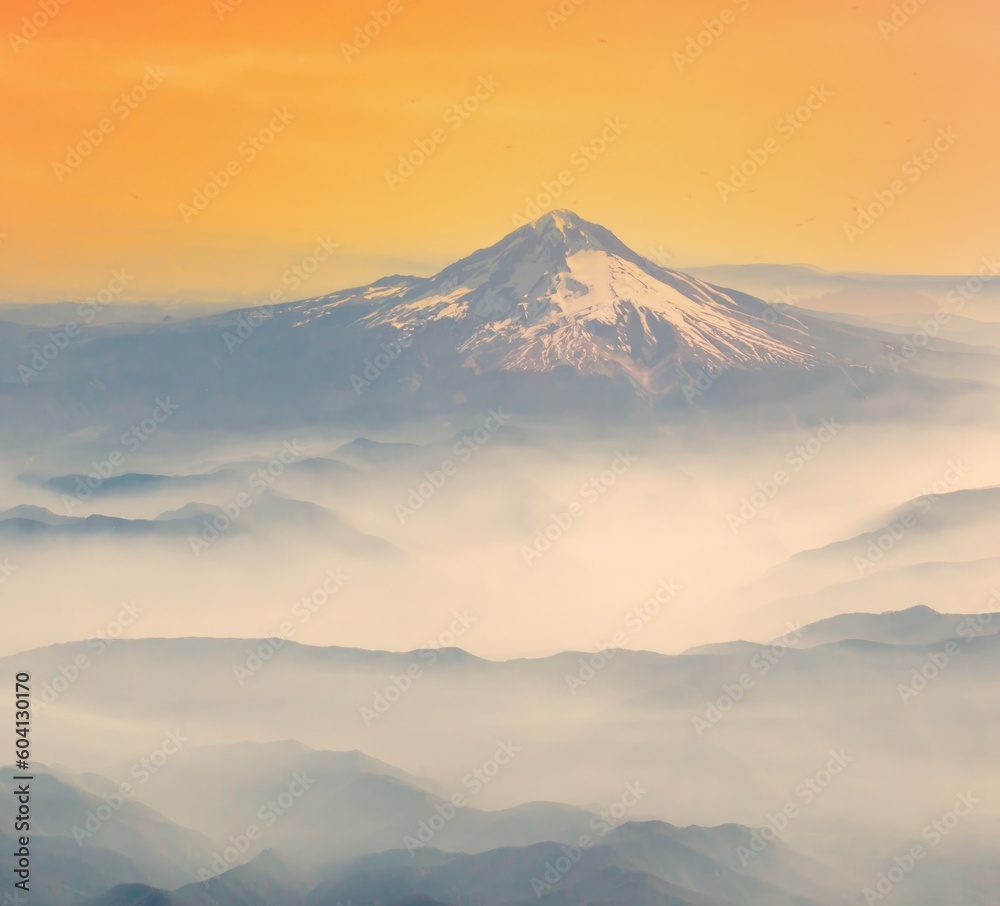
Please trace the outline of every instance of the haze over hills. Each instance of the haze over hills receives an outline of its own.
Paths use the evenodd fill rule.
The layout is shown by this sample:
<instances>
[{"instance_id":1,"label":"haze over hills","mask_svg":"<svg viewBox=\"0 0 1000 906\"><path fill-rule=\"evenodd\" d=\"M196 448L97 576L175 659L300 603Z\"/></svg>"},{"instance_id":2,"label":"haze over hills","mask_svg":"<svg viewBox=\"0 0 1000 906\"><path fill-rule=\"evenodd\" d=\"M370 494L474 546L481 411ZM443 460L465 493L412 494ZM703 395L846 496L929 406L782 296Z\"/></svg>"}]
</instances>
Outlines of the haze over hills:
<instances>
[{"instance_id":1,"label":"haze over hills","mask_svg":"<svg viewBox=\"0 0 1000 906\"><path fill-rule=\"evenodd\" d=\"M416 859L400 851L370 856L329 872L334 876L309 891L301 890L300 875L290 870L277 855L267 853L214 879L186 886L170 894L144 886L122 885L89 902L85 906L136 906L155 903L165 906L241 906L252 903L261 906L324 906L350 902L359 906L425 906L466 903L472 895L477 903L506 906L537 901L572 906L594 903L623 904L657 903L672 906L733 906L737 903L785 906L815 906L845 902L808 876L817 866L780 843L749 867L731 864L734 847L750 842L751 832L744 828L678 828L652 823L628 824L583 847L544 843L522 848L505 848L471 856L446 854L436 850L422 851ZM784 875L788 889L772 879ZM805 889L817 899L793 892Z\"/></svg>"},{"instance_id":2,"label":"haze over hills","mask_svg":"<svg viewBox=\"0 0 1000 906\"><path fill-rule=\"evenodd\" d=\"M961 883L968 897L985 896L995 878L995 784L990 753L1000 739L974 717L986 706L995 682L998 607L984 614L939 614L922 607L904 613L854 614L791 631L774 645L738 646L674 657L623 650L496 663L451 650L402 653L310 648L286 642L254 664L246 652L264 651L260 640L122 640L98 655L88 642L41 649L3 660L31 672L38 690L38 746L73 758L76 727L97 720L107 729L85 772L36 767L48 815L37 827L47 878L45 906L289 904L463 903L470 893L495 906L540 900L574 906L601 903L845 905L904 848L911 833L950 805L960 775L974 809L897 900L907 906L931 906ZM925 762L907 759L929 725L940 729L949 745L934 754L934 778ZM86 842L90 871L80 869L72 833L106 802L115 813L89 829ZM356 750L323 751L275 734L360 742ZM913 678L944 651L948 662L921 686ZM70 684L56 680L83 652L91 659ZM579 803L526 802L539 787ZM365 752L405 753L409 771ZM763 722L781 745L753 744ZM902 799L882 783L891 765ZM242 665L252 676L240 682L233 670Z\"/></svg>"},{"instance_id":3,"label":"haze over hills","mask_svg":"<svg viewBox=\"0 0 1000 906\"><path fill-rule=\"evenodd\" d=\"M661 267L578 215L556 210L430 277L397 277L303 301L154 323L89 324L46 363L30 362L53 328L0 323L2 445L0 449L0 594L21 614L1 638L0 665L32 674L39 789L51 808L39 825L40 906L244 904L506 904L851 905L919 839L931 855L892 896L900 906L986 906L997 883L996 693L1000 563L996 550L1000 433L984 415L1000 401L1000 360L989 344L963 344L944 332L918 345L901 326L833 316L749 290L749 278L831 282L810 272L733 271L739 282ZM72 826L107 806L129 781L128 805L78 845ZM882 281L909 298L946 283ZM871 280L850 277L836 291L878 292ZM935 843L935 825L960 809L961 820Z\"/></svg>"},{"instance_id":4,"label":"haze over hills","mask_svg":"<svg viewBox=\"0 0 1000 906\"><path fill-rule=\"evenodd\" d=\"M802 307L821 315L842 319L849 323L900 332L908 326L910 332L919 329L919 323L936 314L942 315L940 327L948 333L963 327L990 332L1000 317L1000 260L994 255L982 257L968 274L940 275L857 273L833 273L809 266L757 264L695 266L685 270L708 282L732 286L778 305Z\"/></svg>"},{"instance_id":5,"label":"haze over hills","mask_svg":"<svg viewBox=\"0 0 1000 906\"><path fill-rule=\"evenodd\" d=\"M748 590L748 594L777 598L773 591L777 587L791 594L821 594L832 586L850 584L853 594L860 594L860 583L873 579L883 570L909 567L912 575L917 575L917 568L924 564L924 593L934 594L935 583L946 584L957 598L956 578L963 572L978 578L996 576L996 569L991 564L996 549L992 539L1000 525L1000 487L987 487L948 491L946 483L940 483L940 493L924 493L874 520L874 527L855 536L835 541L816 549L800 551L771 570ZM954 477L970 468L959 460L947 466ZM951 568L934 570L926 568L934 564Z\"/></svg>"},{"instance_id":6,"label":"haze over hills","mask_svg":"<svg viewBox=\"0 0 1000 906\"><path fill-rule=\"evenodd\" d=\"M61 515L43 507L21 506L0 513L0 535L12 547L19 543L36 543L40 540L58 541L63 538L112 536L122 539L140 538L183 539L190 549L192 539L203 544L257 530L258 537L272 531L282 531L287 538L299 533L318 538L346 553L374 556L393 556L399 553L392 545L382 539L366 535L353 528L335 513L318 505L281 496L266 490L252 508L248 505L241 521L232 520L224 526L225 534L220 533L214 521L220 517L218 507L201 503L189 503L178 509L160 513L151 519L131 519L94 514L86 516Z\"/></svg>"},{"instance_id":7,"label":"haze over hills","mask_svg":"<svg viewBox=\"0 0 1000 906\"><path fill-rule=\"evenodd\" d=\"M995 235L1000 122L994 109L1000 3L885 0L880 4L591 2L423 3L14 0L0 76L8 134L0 158L0 630L0 776L0 906L1000 906L1000 252Z\"/></svg>"},{"instance_id":8,"label":"haze over hills","mask_svg":"<svg viewBox=\"0 0 1000 906\"><path fill-rule=\"evenodd\" d=\"M39 744L57 760L75 757L80 766L109 774L112 759L139 757L163 736L165 707L191 744L145 785L144 800L176 822L219 832L224 826L211 824L212 801L228 803L217 814L240 824L240 788L265 789L260 780L280 762L282 778L299 771L385 773L354 756L328 756L285 745L234 754L203 747L253 739L301 739L316 749L356 749L405 769L410 779L393 773L393 799L373 795L372 803L389 801L404 823L435 803L422 792L404 809L407 783L446 796L456 789L469 794L468 775L506 743L519 749L509 768L467 797L474 808L510 808L531 800L556 800L597 811L635 780L649 788L641 812L684 823L715 824L732 819L749 825L829 760L831 751L846 750L854 760L834 796L817 803L792 829L798 834L833 815L898 831L947 795L955 775L964 772L984 796L995 784L984 771L997 735L974 717L986 706L996 674L997 615L941 615L919 611L908 621L889 615L842 617L844 626L791 629L776 644L749 643L675 657L636 651L564 653L547 658L493 662L448 649L396 653L302 646L291 641L219 639L128 640L47 647L2 661L30 669L39 682ZM949 745L934 756L948 767L933 784L906 754L930 725L948 734ZM317 835L308 829L330 820L330 808L301 809L278 829L297 849L310 850ZM83 749L72 734L84 714L107 722L106 738ZM885 789L878 777L891 762L899 779L921 777L922 791ZM573 813L541 811L529 822L537 827L573 829ZM84 654L89 665L64 692L61 667ZM750 756L758 722L765 720L782 743L759 743ZM924 684L920 672L947 648L946 663ZM355 845L335 824L318 836ZM455 840L469 847L480 835L465 825ZM280 720L258 704L282 702ZM913 637L917 619L935 630ZM361 806L350 796L334 812ZM331 778L330 796L347 795ZM568 728L554 737L550 729L563 720ZM122 692L122 677L132 677L127 693Z\"/></svg>"}]
</instances>

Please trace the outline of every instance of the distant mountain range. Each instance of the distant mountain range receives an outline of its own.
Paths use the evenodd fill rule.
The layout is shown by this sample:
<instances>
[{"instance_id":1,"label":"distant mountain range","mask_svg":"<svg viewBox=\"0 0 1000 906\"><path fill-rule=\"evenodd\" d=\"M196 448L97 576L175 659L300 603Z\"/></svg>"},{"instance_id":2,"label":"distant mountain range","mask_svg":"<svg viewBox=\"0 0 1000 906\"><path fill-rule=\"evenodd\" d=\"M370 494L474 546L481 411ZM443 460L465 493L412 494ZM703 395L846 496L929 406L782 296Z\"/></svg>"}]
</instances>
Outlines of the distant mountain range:
<instances>
[{"instance_id":1,"label":"distant mountain range","mask_svg":"<svg viewBox=\"0 0 1000 906\"><path fill-rule=\"evenodd\" d=\"M868 531L810 550L800 551L773 568L746 590L750 597L775 600L779 591L789 600L785 609L806 614L809 620L848 608L833 602L863 601L868 607L867 589L910 598L930 595L935 602L961 600L974 579L982 599L976 603L985 605L992 583L1000 583L1000 568L994 540L1000 528L1000 486L926 493L882 515ZM882 574L892 570L895 584ZM822 612L823 600L829 601L827 613Z\"/></svg>"},{"instance_id":2,"label":"distant mountain range","mask_svg":"<svg viewBox=\"0 0 1000 906\"><path fill-rule=\"evenodd\" d=\"M52 420L68 427L92 423L95 418L133 418L159 396L169 395L180 407L175 419L187 427L304 424L328 420L372 424L506 402L526 413L580 412L618 418L663 409L686 412L694 404L711 409L767 403L780 408L795 399L821 396L829 414L894 388L947 395L969 389L933 371L896 373L889 356L904 349L906 337L820 316L800 307L778 305L660 265L626 247L611 232L568 211L554 211L430 277L394 276L317 298L171 322L85 326L70 338L48 328L0 324L0 341L6 372L0 376L0 415L31 426L31 408L46 407ZM969 359L980 369L996 368L980 348L930 340L920 363L944 356L957 367Z\"/></svg>"},{"instance_id":3,"label":"distant mountain range","mask_svg":"<svg viewBox=\"0 0 1000 906\"><path fill-rule=\"evenodd\" d=\"M334 877L305 892L294 871L275 853L264 853L252 862L210 881L187 886L171 894L123 884L86 906L136 906L161 903L165 906L266 906L333 906L350 903L354 906L457 906L471 901L486 906L512 906L534 902L564 906L665 904L669 906L815 906L847 903L808 875L825 875L824 869L779 842L746 866L734 854L751 843L752 831L742 827L678 828L659 822L626 824L585 845L545 843L524 847L499 849L475 855L451 854L432 849L422 851L414 858L401 850L369 856L333 873Z\"/></svg>"},{"instance_id":4,"label":"distant mountain range","mask_svg":"<svg viewBox=\"0 0 1000 906\"><path fill-rule=\"evenodd\" d=\"M96 514L85 516L62 515L40 506L22 505L0 512L0 537L11 545L70 539L111 537L125 540L147 538L182 540L189 547L192 539L232 538L255 530L260 538L278 532L285 538L303 535L324 541L340 551L371 556L398 556L401 552L385 540L358 531L333 512L319 505L286 497L266 489L258 496L247 495L241 499L242 507L228 499L229 515L218 505L193 502L150 519L126 518ZM139 484L143 490L171 483L172 479L162 476L142 476L142 482L134 482L131 476L121 476L122 482L110 478L111 490L130 489ZM175 479L182 487L190 484L182 479Z\"/></svg>"},{"instance_id":5,"label":"distant mountain range","mask_svg":"<svg viewBox=\"0 0 1000 906\"><path fill-rule=\"evenodd\" d=\"M212 838L177 824L118 791L124 787L102 777L35 770L35 788L41 805L36 834L36 870L42 878L35 901L45 906L265 906L324 906L350 902L359 906L476 902L498 906L538 901L565 904L671 903L680 906L817 906L842 902L828 887L833 879L827 868L779 841L760 849L761 839L752 828L731 825L709 828L672 826L663 822L624 822L555 804L538 804L496 813L463 808L454 810L399 770L356 753L314 752L292 744L193 749L159 792L195 804L219 826ZM289 775L312 785L297 806L277 806ZM444 828L432 845L403 845L427 826ZM261 821L257 801L271 802L273 821ZM145 800L159 795L140 781L135 785ZM290 818L302 826L299 835L284 830ZM266 832L268 848L249 843Z\"/></svg>"},{"instance_id":6,"label":"distant mountain range","mask_svg":"<svg viewBox=\"0 0 1000 906\"><path fill-rule=\"evenodd\" d=\"M941 614L923 606L882 614L846 614L794 630L773 644L737 642L673 656L623 650L491 663L453 648L407 653L309 647L286 641L256 664L248 684L234 680L233 669L263 647L260 639L145 639L104 642L98 655L87 641L38 649L0 660L0 668L31 671L48 744L89 721L109 728L105 748L116 756L97 774L36 765L35 848L41 906L371 906L551 903L563 906L625 906L668 903L678 906L847 906L855 882L830 870L809 835L833 820L831 797L798 813L784 841L761 836L755 823L679 827L650 817L691 810L717 812L749 797L752 812L769 821L785 800L803 803L802 783L839 752L849 766L838 783L838 859L846 852L862 878L901 849L887 829L846 823L869 806L871 765L894 764L906 799L895 802L925 823L941 790L917 794L912 786L921 769L905 759L930 724L947 734L949 750L935 756L949 796L949 773L981 762L998 739L996 730L971 720L990 699L997 677L998 603L992 614ZM512 770L557 786L564 771L582 772L579 793L602 803L593 807L538 800L496 809L481 806L482 780L456 779L446 762L469 768L497 749L497 734L509 734ZM981 826L928 864L919 896L900 897L901 904L932 906L960 883L969 891L988 891L995 860ZM330 751L293 741L245 742L277 733L329 736L393 751L427 765L434 780L350 748ZM738 755L765 721L776 739L766 772L750 768ZM149 767L150 742L175 725L176 746ZM636 780L616 804L610 766ZM383 708L376 699L405 675L413 682ZM146 762L122 744L138 732ZM0 824L9 824L14 802L0 799ZM60 683L68 664L83 665L75 682ZM550 738L554 723L572 728L564 740ZM444 733L446 748L420 751ZM596 708L602 720L573 721ZM380 716L362 720L358 709L368 707Z\"/></svg>"}]
</instances>

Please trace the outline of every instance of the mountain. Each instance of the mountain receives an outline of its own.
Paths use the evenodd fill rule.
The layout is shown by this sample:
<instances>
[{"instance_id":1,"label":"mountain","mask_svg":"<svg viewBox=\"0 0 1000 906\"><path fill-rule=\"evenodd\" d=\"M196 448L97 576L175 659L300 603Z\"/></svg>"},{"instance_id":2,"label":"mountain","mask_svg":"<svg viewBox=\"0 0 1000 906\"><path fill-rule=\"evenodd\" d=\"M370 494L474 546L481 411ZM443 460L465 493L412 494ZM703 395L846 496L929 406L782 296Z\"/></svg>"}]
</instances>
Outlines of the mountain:
<instances>
[{"instance_id":1,"label":"mountain","mask_svg":"<svg viewBox=\"0 0 1000 906\"><path fill-rule=\"evenodd\" d=\"M681 374L707 368L752 370L775 366L811 368L824 364L841 364L841 358L817 347L817 339L802 323L749 296L724 291L676 271L665 269L633 252L607 230L568 211L555 211L515 231L498 243L452 265L433 278L339 293L294 305L289 309L303 326L335 309L349 308L359 324L397 329L399 343L407 345L432 325L446 325L455 332L457 348L471 369L548 372L567 365L584 374L627 377L637 389L656 392L674 386Z\"/></svg>"},{"instance_id":2,"label":"mountain","mask_svg":"<svg viewBox=\"0 0 1000 906\"><path fill-rule=\"evenodd\" d=\"M850 640L863 640L896 645L936 645L958 637L963 629L970 626L969 616L957 614L942 614L924 605L917 605L901 611L890 611L879 614L855 613L838 615L803 627L797 647L808 647ZM1000 632L1000 623L993 625L992 618L986 626L977 627L979 635L990 635Z\"/></svg>"},{"instance_id":3,"label":"mountain","mask_svg":"<svg viewBox=\"0 0 1000 906\"><path fill-rule=\"evenodd\" d=\"M810 876L826 877L826 869L778 841L744 867L735 856L738 847L751 844L752 830L732 825L714 828L676 827L660 822L626 825L604 836L589 837L583 846L547 842L523 847L507 847L473 855L428 849L413 856L399 849L365 856L344 867L330 869L331 878L306 893L296 873L274 852L264 852L252 861L202 883L191 884L169 893L138 885L120 885L85 906L337 906L436 906L464 903L501 906L539 902L555 906L642 906L648 904L675 906L826 906L843 901Z\"/></svg>"},{"instance_id":4,"label":"mountain","mask_svg":"<svg viewBox=\"0 0 1000 906\"><path fill-rule=\"evenodd\" d=\"M22 505L0 513L0 536L15 539L38 536L86 536L112 534L122 537L153 535L173 535L196 532L200 526L199 517L204 518L205 512L200 511L174 514L165 514L153 520L143 519L128 519L97 514L86 516L62 516L42 507Z\"/></svg>"},{"instance_id":5,"label":"mountain","mask_svg":"<svg viewBox=\"0 0 1000 906\"><path fill-rule=\"evenodd\" d=\"M812 415L821 402L824 416L853 410L867 398L901 387L922 405L969 389L961 380L964 356L926 349L915 364L927 368L895 374L888 354L903 350L905 337L813 315L804 309L775 305L659 265L628 248L611 232L568 211L554 211L429 277L396 276L311 299L153 325L90 325L51 362L40 359L38 331L11 334L8 374L0 380L0 417L16 419L28 432L135 423L162 396L175 402L171 431L338 423L378 427L424 415L484 412L501 401L525 415L586 414L612 419L685 411L695 400L710 409L768 405L786 418L790 400ZM954 367L932 369L943 355ZM39 410L52 413L45 421L30 416Z\"/></svg>"},{"instance_id":6,"label":"mountain","mask_svg":"<svg viewBox=\"0 0 1000 906\"><path fill-rule=\"evenodd\" d=\"M859 578L827 586L818 591L793 597L781 598L760 608L757 615L766 615L769 622L781 626L788 620L819 620L843 614L887 612L905 612L918 606L925 607L942 614L949 614L957 605L970 612L987 609L991 601L996 602L996 589L1000 589L1000 556L966 561L929 561L886 568Z\"/></svg>"},{"instance_id":7,"label":"mountain","mask_svg":"<svg viewBox=\"0 0 1000 906\"><path fill-rule=\"evenodd\" d=\"M779 602L821 592L830 587L872 578L888 568L914 567L934 563L967 564L994 559L996 551L995 537L1000 526L1000 487L989 487L947 490L948 485L962 481L968 470L962 459L949 461L943 477L922 494L879 516L867 531L834 541L821 547L798 552L774 567L745 589L748 595L762 601ZM985 603L988 588L982 588L981 600L963 601L963 606L975 607Z\"/></svg>"},{"instance_id":8,"label":"mountain","mask_svg":"<svg viewBox=\"0 0 1000 906\"><path fill-rule=\"evenodd\" d=\"M49 906L76 906L82 899L95 896L117 885L129 886L150 880L147 873L130 859L118 852L93 845L78 845L71 836L31 835L31 848L33 870L31 884L31 900L23 901ZM0 832L0 846L12 853L19 848L17 837ZM14 904L16 900L5 900L5 904Z\"/></svg>"},{"instance_id":9,"label":"mountain","mask_svg":"<svg viewBox=\"0 0 1000 906\"><path fill-rule=\"evenodd\" d=\"M142 324L186 319L218 312L232 307L218 302L186 302L151 304L114 301L99 307L88 306L86 318L96 324ZM0 302L0 322L47 329L62 327L81 318L79 302L50 302L24 303Z\"/></svg>"},{"instance_id":10,"label":"mountain","mask_svg":"<svg viewBox=\"0 0 1000 906\"><path fill-rule=\"evenodd\" d=\"M219 504L191 502L177 509L164 512L152 519L134 519L96 514L85 516L62 516L43 507L22 505L0 513L0 537L11 541L35 543L42 538L52 541L69 538L110 536L123 539L150 537L186 540L208 537L205 528L223 512ZM271 490L263 490L256 496L244 495L250 503L236 508L237 519L226 519L227 537L253 532L258 537L279 535L285 537L301 534L321 539L345 553L379 557L399 557L402 552L384 539L358 531L335 512L316 504L283 496ZM226 502L233 509L231 496Z\"/></svg>"},{"instance_id":11,"label":"mountain","mask_svg":"<svg viewBox=\"0 0 1000 906\"><path fill-rule=\"evenodd\" d=\"M76 473L47 477L26 473L17 477L24 485L40 487L61 495L79 494L89 500L93 497L143 495L165 490L183 491L235 484L246 486L248 476L261 469L266 469L271 464L262 460L243 460L205 472L181 475L168 475L131 472L104 478L95 486L87 483L88 475ZM352 466L334 459L322 457L312 457L283 464L283 473L301 473L305 476L337 477L354 475L356 471ZM28 515L29 510L40 511L40 507L17 507ZM11 518L12 510L3 518Z\"/></svg>"},{"instance_id":12,"label":"mountain","mask_svg":"<svg viewBox=\"0 0 1000 906\"><path fill-rule=\"evenodd\" d=\"M87 906L280 906L292 906L301 902L304 895L314 885L302 879L301 869L290 867L281 856L272 850L266 850L247 863L238 866L207 880L186 885L172 892L138 884L123 884L115 886L100 896L85 902Z\"/></svg>"},{"instance_id":13,"label":"mountain","mask_svg":"<svg viewBox=\"0 0 1000 906\"><path fill-rule=\"evenodd\" d=\"M971 281L976 285L976 275L895 275L868 273L832 273L805 266L760 264L698 266L684 269L689 273L709 282L734 287L761 298L808 309L826 317L833 316L851 323L898 332L897 319L906 318L912 326L911 333L919 328L917 318L924 321L928 314L945 311L951 316L942 327L955 340L954 331L964 319L958 316L959 310L973 319L977 329L989 329L987 322L993 321L1000 289L994 281L984 280L981 290L971 298L956 291ZM994 262L983 260L991 272L995 267ZM872 323L875 317L885 325Z\"/></svg>"},{"instance_id":14,"label":"mountain","mask_svg":"<svg viewBox=\"0 0 1000 906\"><path fill-rule=\"evenodd\" d=\"M293 741L200 747L179 753L143 786L143 801L184 825L197 827L215 839L225 839L232 828L261 823L258 807L285 794L298 778L306 778L300 801L267 832L267 845L315 863L333 859L342 860L399 846L402 840L417 833L420 825L447 808L453 789L441 789L432 781L413 776L358 751L316 751ZM505 845L522 845L548 839L570 842L586 829L594 816L588 811L555 803L530 803L494 812L460 806L434 841L439 847L478 851Z\"/></svg>"},{"instance_id":15,"label":"mountain","mask_svg":"<svg viewBox=\"0 0 1000 906\"><path fill-rule=\"evenodd\" d=\"M162 885L174 885L197 877L196 868L208 862L212 849L209 837L171 821L142 802L132 786L122 795L122 786L101 778L105 791L99 795L84 788L95 783L94 777L79 781L74 776L36 766L32 783L33 803L32 838L38 848L37 870L67 892L66 902L75 902L72 891L95 893L115 883L138 881ZM6 827L12 827L15 804L11 796L0 802L0 815ZM5 773L12 774L14 768L5 768Z\"/></svg>"},{"instance_id":16,"label":"mountain","mask_svg":"<svg viewBox=\"0 0 1000 906\"><path fill-rule=\"evenodd\" d=\"M922 604L895 611L887 611L880 613L856 612L841 613L803 626L796 630L793 647L803 649L844 642L873 642L886 645L911 646L935 646L966 636L973 631L978 637L1000 634L1000 621L994 621L990 612L984 609L982 615L942 613ZM685 654L703 654L726 655L745 653L751 656L761 649L759 644L743 640L697 646L687 650ZM994 609L1000 602L1000 593L994 592ZM772 644L787 644L781 637ZM806 599L796 599L800 607Z\"/></svg>"},{"instance_id":17,"label":"mountain","mask_svg":"<svg viewBox=\"0 0 1000 906\"><path fill-rule=\"evenodd\" d=\"M183 714L183 732L202 744L298 738L315 750L288 750L267 769L246 751L227 760L222 750L211 769L182 752L143 787L142 798L173 821L228 836L233 830L207 822L229 816L237 829L257 821L253 812L289 784L291 773L308 771L319 783L269 834L266 846L297 851L326 840L348 854L397 847L438 809L440 787L351 766L350 749L402 766L411 778L432 776L446 794L462 792L466 807L432 843L444 850L523 844L540 840L565 841L577 820L564 807L517 805L542 799L576 805L578 815L600 813L621 796L624 784L639 781L651 790L629 818L662 817L685 824L759 823L844 746L856 760L837 782L837 796L826 796L794 822L796 834L833 815L892 829L924 824L957 775L990 789L990 754L1000 743L1000 729L987 719L1000 666L1000 634L958 637L957 650L927 690L901 695L942 647L847 640L798 650L758 645L743 651L678 655L620 650L594 669L583 652L497 662L471 657L446 657L444 651L386 652L311 647L286 640L270 660L253 660L263 641L214 639L120 639L98 655L86 642L42 648L0 660L0 669L31 671L41 704L48 703L61 668L83 654L89 665L76 682L38 713L48 731L53 758L71 758L82 721L101 721L116 728L90 760L96 765L144 755L165 714ZM479 787L473 772L492 757L502 739L522 748L497 783ZM939 771L929 780L922 760L911 755L929 747L928 726L948 742L935 750ZM869 786L875 769L893 770L900 786ZM249 664L254 673L242 683L234 677L234 666ZM766 722L773 744L759 746L759 722ZM552 726L567 726L567 732L553 738Z\"/></svg>"},{"instance_id":18,"label":"mountain","mask_svg":"<svg viewBox=\"0 0 1000 906\"><path fill-rule=\"evenodd\" d=\"M474 902L499 906L535 902L564 906L665 903L675 906L809 906L842 902L828 889L805 876L811 873L825 874L823 870L780 841L743 866L737 857L738 848L750 845L752 830L732 825L712 828L680 828L661 822L628 823L604 835L589 835L584 845L560 846L549 842L521 848L506 848L473 855L424 851L415 859L398 850L362 859L307 896L307 906L333 906L350 901L354 906L376 906L419 894L452 903Z\"/></svg>"}]
</instances>

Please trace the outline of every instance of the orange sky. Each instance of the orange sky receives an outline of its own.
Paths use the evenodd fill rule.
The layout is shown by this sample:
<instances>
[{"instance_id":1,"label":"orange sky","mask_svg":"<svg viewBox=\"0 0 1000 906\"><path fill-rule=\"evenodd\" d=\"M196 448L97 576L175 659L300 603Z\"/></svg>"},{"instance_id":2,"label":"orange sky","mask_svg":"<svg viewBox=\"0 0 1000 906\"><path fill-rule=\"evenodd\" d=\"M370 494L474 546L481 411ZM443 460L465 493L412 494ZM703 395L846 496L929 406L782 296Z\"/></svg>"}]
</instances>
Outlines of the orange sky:
<instances>
[{"instance_id":1,"label":"orange sky","mask_svg":"<svg viewBox=\"0 0 1000 906\"><path fill-rule=\"evenodd\" d=\"M369 46L347 56L344 44L389 0L174 0L169 4L90 0L6 0L1 14L0 299L47 300L93 296L122 268L133 277L122 298L251 300L266 295L325 238L340 245L291 296L311 296L394 272L427 273L504 235L545 182L565 182L552 207L568 207L609 227L634 248L674 266L752 261L801 262L838 270L965 273L998 250L1000 127L995 100L1000 81L1000 6L993 0L907 0L896 31L884 28L897 0L691 0L663 3L641 0L563 0L564 18L558 0L510 0L492 5L442 0L393 0ZM894 202L867 230L844 231L878 192ZM720 186L751 151L764 163L736 192ZM435 150L407 179L386 178L419 143ZM230 165L229 182L203 210L194 210L195 192ZM707 20L716 20L698 58L679 58ZM76 161L66 149L103 127L100 145ZM910 161L949 130L928 164L919 168ZM277 131L256 150L243 142L272 125ZM785 120L812 97L807 122ZM453 111L479 87L475 111ZM604 132L606 149L579 152ZM23 17L41 22L33 34Z\"/></svg>"}]
</instances>

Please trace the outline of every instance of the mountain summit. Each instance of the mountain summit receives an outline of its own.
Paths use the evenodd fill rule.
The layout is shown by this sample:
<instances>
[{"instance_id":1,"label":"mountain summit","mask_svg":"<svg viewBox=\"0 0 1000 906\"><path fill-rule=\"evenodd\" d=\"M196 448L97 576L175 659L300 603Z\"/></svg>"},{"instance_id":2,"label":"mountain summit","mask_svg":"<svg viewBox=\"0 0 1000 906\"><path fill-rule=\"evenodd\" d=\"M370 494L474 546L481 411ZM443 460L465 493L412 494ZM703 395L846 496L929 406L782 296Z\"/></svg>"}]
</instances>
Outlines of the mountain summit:
<instances>
[{"instance_id":1,"label":"mountain summit","mask_svg":"<svg viewBox=\"0 0 1000 906\"><path fill-rule=\"evenodd\" d=\"M23 393L0 395L0 418L53 406L65 415L59 431L81 430L98 418L125 425L157 395L185 401L176 419L214 425L299 424L332 417L364 427L465 410L486 411L501 399L519 411L545 418L570 414L593 418L664 417L699 400L701 412L768 408L778 419L852 410L864 398L898 389L910 399L962 391L955 383L890 370L886 353L904 349L907 338L833 320L802 309L778 306L662 266L629 248L614 233L567 210L554 210L429 277L395 275L316 298L155 325L96 325L59 355ZM25 362L47 338L28 330L11 340ZM961 374L964 363L936 362L937 352L923 352L920 365Z\"/></svg>"},{"instance_id":2,"label":"mountain summit","mask_svg":"<svg viewBox=\"0 0 1000 906\"><path fill-rule=\"evenodd\" d=\"M480 371L549 371L567 365L586 375L625 376L637 389L659 392L707 368L752 370L783 366L806 369L838 362L803 321L746 294L718 288L682 273L658 265L628 248L612 232L567 210L555 210L509 234L499 242L453 264L432 278L398 278L292 305L301 324L350 305L361 324L395 329L406 344L431 324L448 325L466 365Z\"/></svg>"}]
</instances>

